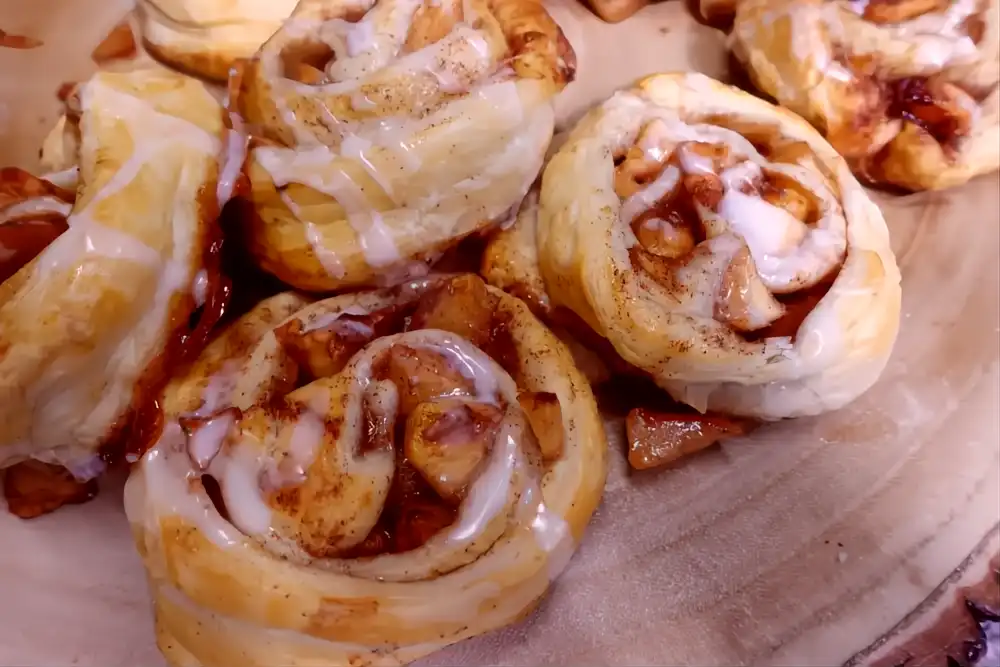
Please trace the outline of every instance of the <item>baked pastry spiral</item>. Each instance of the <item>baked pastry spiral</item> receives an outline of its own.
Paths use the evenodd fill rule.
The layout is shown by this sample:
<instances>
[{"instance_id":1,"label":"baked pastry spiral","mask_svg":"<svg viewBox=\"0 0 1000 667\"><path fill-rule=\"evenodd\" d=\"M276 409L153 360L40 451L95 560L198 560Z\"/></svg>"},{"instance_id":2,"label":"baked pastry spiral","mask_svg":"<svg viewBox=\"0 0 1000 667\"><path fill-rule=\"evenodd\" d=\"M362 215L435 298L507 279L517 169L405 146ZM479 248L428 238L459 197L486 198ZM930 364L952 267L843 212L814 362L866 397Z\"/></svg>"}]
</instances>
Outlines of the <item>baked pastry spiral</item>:
<instances>
[{"instance_id":1,"label":"baked pastry spiral","mask_svg":"<svg viewBox=\"0 0 1000 667\"><path fill-rule=\"evenodd\" d=\"M0 469L30 459L63 466L83 481L97 475L102 466L97 454L130 438L139 440L167 372L203 343L222 310L229 291L218 270L217 200L223 127L222 108L201 83L165 71L144 69L123 73L100 73L77 88L61 131L80 140L58 145L68 151L47 161L74 165L41 181L16 170L5 170L0 194L0 248L4 264L0 294Z\"/></svg>"},{"instance_id":2,"label":"baked pastry spiral","mask_svg":"<svg viewBox=\"0 0 1000 667\"><path fill-rule=\"evenodd\" d=\"M212 80L226 81L230 69L236 61L251 57L291 13L298 0L136 0L137 24L146 50L161 61L179 70Z\"/></svg>"},{"instance_id":3,"label":"baked pastry spiral","mask_svg":"<svg viewBox=\"0 0 1000 667\"><path fill-rule=\"evenodd\" d=\"M159 646L170 664L188 666L401 664L468 637L508 624L530 611L568 561L603 491L607 442L592 393L567 352L522 303L466 273L314 301L286 292L263 302L219 335L190 369L167 388L163 406L168 418L161 438L134 469L126 487L126 510L148 574L155 605Z\"/></svg>"},{"instance_id":4,"label":"baked pastry spiral","mask_svg":"<svg viewBox=\"0 0 1000 667\"><path fill-rule=\"evenodd\" d=\"M884 0L824 2L820 0L744 0L737 10L731 38L733 52L758 88L814 124L849 161L856 174L870 182L915 191L956 186L979 174L995 171L1000 165L1000 8L999 0Z\"/></svg>"},{"instance_id":5,"label":"baked pastry spiral","mask_svg":"<svg viewBox=\"0 0 1000 667\"><path fill-rule=\"evenodd\" d=\"M552 97L574 76L574 53L538 0L446 0L442 3L419 0L377 0L352 4L338 0L302 0L292 16L244 69L237 106L256 137L247 166L255 215L246 223L249 249L264 269L299 289L325 291L393 282L420 274L451 245L504 219L515 209L539 171L553 131Z\"/></svg>"},{"instance_id":6,"label":"baked pastry spiral","mask_svg":"<svg viewBox=\"0 0 1000 667\"><path fill-rule=\"evenodd\" d=\"M577 329L595 331L629 364L649 375L676 399L697 409L768 420L814 414L843 406L870 387L882 371L893 346L899 322L900 278L883 218L836 152L805 122L785 110L699 74L663 74L643 79L632 89L618 93L584 117L544 170L536 214L527 205L512 229L502 233L487 250L483 272L495 286L535 293L527 298L570 313L583 323Z\"/></svg>"}]
</instances>

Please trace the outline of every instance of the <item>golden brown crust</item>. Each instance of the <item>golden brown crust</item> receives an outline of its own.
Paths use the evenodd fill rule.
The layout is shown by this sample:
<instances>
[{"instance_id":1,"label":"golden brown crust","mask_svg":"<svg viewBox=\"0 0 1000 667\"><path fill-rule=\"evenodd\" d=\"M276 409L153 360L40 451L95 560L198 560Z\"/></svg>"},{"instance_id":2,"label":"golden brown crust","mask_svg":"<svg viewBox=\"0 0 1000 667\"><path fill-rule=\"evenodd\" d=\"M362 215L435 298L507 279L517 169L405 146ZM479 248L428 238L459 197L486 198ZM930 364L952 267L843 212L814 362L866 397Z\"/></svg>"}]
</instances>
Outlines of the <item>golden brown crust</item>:
<instances>
[{"instance_id":1,"label":"golden brown crust","mask_svg":"<svg viewBox=\"0 0 1000 667\"><path fill-rule=\"evenodd\" d=\"M697 74L652 76L619 93L586 116L545 168L534 234L524 234L525 217L488 247L485 275L498 286L542 285L551 309L568 309L608 341L625 361L648 373L677 399L699 409L770 419L818 413L842 406L870 387L886 363L897 333L900 303L899 276L882 216L835 152L808 124L787 111Z\"/></svg>"},{"instance_id":2,"label":"golden brown crust","mask_svg":"<svg viewBox=\"0 0 1000 667\"><path fill-rule=\"evenodd\" d=\"M847 159L855 173L870 182L911 190L943 189L1000 168L1000 4L995 0L905 0L864 4L813 0L745 0L737 11L731 38L733 51L758 88L814 124Z\"/></svg>"},{"instance_id":3,"label":"golden brown crust","mask_svg":"<svg viewBox=\"0 0 1000 667\"><path fill-rule=\"evenodd\" d=\"M172 665L344 665L383 660L404 663L465 638L514 622L529 612L567 562L599 500L606 473L607 444L593 395L568 353L523 304L469 275L434 277L383 290L345 295L312 303L290 292L269 299L220 334L191 369L168 386L163 407L170 417L162 439L136 467L126 487L126 510L151 581L160 647Z\"/></svg>"},{"instance_id":4,"label":"golden brown crust","mask_svg":"<svg viewBox=\"0 0 1000 667\"><path fill-rule=\"evenodd\" d=\"M603 20L610 23L618 23L628 18L649 4L649 0L587 0L587 3L596 14Z\"/></svg>"},{"instance_id":5,"label":"golden brown crust","mask_svg":"<svg viewBox=\"0 0 1000 667\"><path fill-rule=\"evenodd\" d=\"M139 425L129 420L140 399L160 388L171 365L180 362L191 315L203 303L205 313L214 308L214 278L205 282L199 296L199 272L211 264L215 222L219 208L216 196L223 127L221 108L201 83L158 69L99 74L82 84L63 123L80 127L78 151L45 161L76 165L46 178L78 189L76 198L57 186L20 202L0 202L0 226L16 225L48 207L69 218L67 229L0 286L0 468L30 458L62 464L84 480L99 473L98 451L115 436L135 435Z\"/></svg>"},{"instance_id":6,"label":"golden brown crust","mask_svg":"<svg viewBox=\"0 0 1000 667\"><path fill-rule=\"evenodd\" d=\"M390 0L354 5L331 0L301 2L293 16L245 67L238 97L238 109L256 137L248 165L255 216L248 223L249 248L262 267L293 286L315 292L392 282L423 273L448 247L504 218L521 199L540 168L553 131L552 97L574 76L576 58L557 25L537 0L449 0L445 5Z\"/></svg>"},{"instance_id":7,"label":"golden brown crust","mask_svg":"<svg viewBox=\"0 0 1000 667\"><path fill-rule=\"evenodd\" d=\"M145 49L157 59L178 70L215 81L225 81L234 62L252 56L264 41L268 39L294 9L298 0L138 0L136 4L137 22Z\"/></svg>"}]
</instances>

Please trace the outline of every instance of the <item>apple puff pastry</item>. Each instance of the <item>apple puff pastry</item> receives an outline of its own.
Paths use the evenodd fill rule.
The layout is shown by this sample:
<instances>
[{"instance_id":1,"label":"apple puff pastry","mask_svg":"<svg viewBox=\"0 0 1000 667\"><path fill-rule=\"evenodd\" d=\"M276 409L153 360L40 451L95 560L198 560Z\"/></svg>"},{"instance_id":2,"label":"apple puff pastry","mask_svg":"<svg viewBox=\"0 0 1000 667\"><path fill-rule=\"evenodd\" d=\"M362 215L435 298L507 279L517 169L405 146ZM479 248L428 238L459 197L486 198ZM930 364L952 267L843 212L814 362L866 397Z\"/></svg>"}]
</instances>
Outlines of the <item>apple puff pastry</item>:
<instances>
[{"instance_id":1,"label":"apple puff pastry","mask_svg":"<svg viewBox=\"0 0 1000 667\"><path fill-rule=\"evenodd\" d=\"M883 0L826 2L822 0L745 0L738 6L731 38L732 49L756 87L814 124L849 162L857 175L869 182L913 191L948 188L999 168L1000 157L1000 0Z\"/></svg>"},{"instance_id":2,"label":"apple puff pastry","mask_svg":"<svg viewBox=\"0 0 1000 667\"><path fill-rule=\"evenodd\" d=\"M201 83L166 71L142 69L124 73L101 73L80 86L70 100L62 131L79 139L59 146L67 152L48 160L68 168L41 181L16 170L4 170L0 201L0 469L32 459L65 468L81 481L95 477L102 469L100 455L120 454L126 441L138 447L146 428L155 425L155 394L163 387L166 373L206 341L208 330L220 316L229 290L219 271L220 242L215 224L219 208L217 188L223 129L222 108ZM12 482L8 473L7 490L25 487Z\"/></svg>"},{"instance_id":3,"label":"apple puff pastry","mask_svg":"<svg viewBox=\"0 0 1000 667\"><path fill-rule=\"evenodd\" d=\"M297 0L136 0L137 25L141 34L143 45L150 54L172 67L210 80L225 81L233 64L238 60L251 57L291 13Z\"/></svg>"},{"instance_id":4,"label":"apple puff pastry","mask_svg":"<svg viewBox=\"0 0 1000 667\"><path fill-rule=\"evenodd\" d=\"M164 401L167 422L160 440L134 468L125 492L125 508L151 582L159 647L171 665L189 667L403 664L460 640L506 625L530 612L568 562L600 498L606 475L606 440L594 397L566 350L520 301L488 286L475 275L424 278L375 291L364 291L313 302L290 292L269 298L221 333L187 372L168 385Z\"/></svg>"},{"instance_id":5,"label":"apple puff pastry","mask_svg":"<svg viewBox=\"0 0 1000 667\"><path fill-rule=\"evenodd\" d=\"M663 74L643 79L633 88L618 93L584 117L544 170L536 214L528 206L511 229L502 233L487 250L484 272L493 284L535 294L529 298L553 311L568 310L581 324L610 343L624 361L649 375L677 400L696 409L767 420L815 414L844 406L871 386L883 370L897 335L900 306L900 278L883 218L842 159L814 129L792 113L699 74Z\"/></svg>"},{"instance_id":6,"label":"apple puff pastry","mask_svg":"<svg viewBox=\"0 0 1000 667\"><path fill-rule=\"evenodd\" d=\"M364 285L389 284L420 275L450 246L509 217L537 175L553 133L553 97L573 77L574 54L559 28L538 0L363 0L303 0L293 15L243 70L237 107L254 137L247 167L254 213L246 224L249 249L264 269L299 289L330 292Z\"/></svg>"}]
</instances>

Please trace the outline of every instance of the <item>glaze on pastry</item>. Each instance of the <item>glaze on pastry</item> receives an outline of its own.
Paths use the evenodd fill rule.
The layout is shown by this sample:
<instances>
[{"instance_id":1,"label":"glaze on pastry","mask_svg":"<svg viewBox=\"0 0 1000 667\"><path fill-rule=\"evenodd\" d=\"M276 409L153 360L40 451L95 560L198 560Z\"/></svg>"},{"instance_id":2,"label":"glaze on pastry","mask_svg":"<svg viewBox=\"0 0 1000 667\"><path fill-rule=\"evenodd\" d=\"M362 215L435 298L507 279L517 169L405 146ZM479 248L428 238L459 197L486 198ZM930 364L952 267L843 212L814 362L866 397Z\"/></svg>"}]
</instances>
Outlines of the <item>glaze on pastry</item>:
<instances>
[{"instance_id":1,"label":"glaze on pastry","mask_svg":"<svg viewBox=\"0 0 1000 667\"><path fill-rule=\"evenodd\" d=\"M821 0L744 0L737 10L731 40L734 55L742 62L755 86L814 124L849 161L856 174L870 182L914 191L954 187L978 175L995 171L1000 165L1000 8L999 0L882 0L825 2Z\"/></svg>"},{"instance_id":2,"label":"glaze on pastry","mask_svg":"<svg viewBox=\"0 0 1000 667\"><path fill-rule=\"evenodd\" d=\"M567 563L603 491L607 443L593 395L565 349L520 301L489 287L476 276L460 273L312 302L289 292L270 298L221 333L186 374L169 384L163 405L168 418L161 438L134 469L126 488L126 510L151 581L159 646L171 665L188 667L404 664L454 642L506 625L529 613Z\"/></svg>"},{"instance_id":3,"label":"glaze on pastry","mask_svg":"<svg viewBox=\"0 0 1000 667\"><path fill-rule=\"evenodd\" d=\"M223 111L211 94L196 81L158 69L99 74L80 86L69 102L67 115L58 132L76 136L76 143L58 143L58 153L42 161L67 168L40 181L16 170L4 170L0 195L0 243L3 273L0 288L0 469L33 459L65 468L82 481L94 477L103 467L97 455L112 445L142 436L147 405L166 380L165 374L195 348L221 314L228 291L218 272L219 159L222 155Z\"/></svg>"},{"instance_id":4,"label":"glaze on pastry","mask_svg":"<svg viewBox=\"0 0 1000 667\"><path fill-rule=\"evenodd\" d=\"M153 56L172 67L210 80L225 81L235 61L251 57L291 13L297 0L136 0L136 16L144 47Z\"/></svg>"},{"instance_id":5,"label":"glaze on pastry","mask_svg":"<svg viewBox=\"0 0 1000 667\"><path fill-rule=\"evenodd\" d=\"M246 224L250 250L264 269L297 288L329 292L362 285L387 284L427 272L427 265L464 237L483 231L507 217L523 197L539 171L553 132L552 97L573 77L573 51L538 0L447 0L442 3L419 0L383 0L352 4L336 0L302 0L293 16L244 69L238 99L239 111L255 136L248 167L254 216Z\"/></svg>"},{"instance_id":6,"label":"glaze on pastry","mask_svg":"<svg viewBox=\"0 0 1000 667\"><path fill-rule=\"evenodd\" d=\"M882 216L835 151L806 122L781 108L696 73L651 76L594 109L579 123L545 169L536 215L527 206L515 224L488 247L483 272L494 285L528 291L545 288L530 301L567 311L606 340L625 361L648 374L676 399L699 410L770 420L824 412L841 407L868 389L881 373L893 346L899 322L900 278Z\"/></svg>"}]
</instances>

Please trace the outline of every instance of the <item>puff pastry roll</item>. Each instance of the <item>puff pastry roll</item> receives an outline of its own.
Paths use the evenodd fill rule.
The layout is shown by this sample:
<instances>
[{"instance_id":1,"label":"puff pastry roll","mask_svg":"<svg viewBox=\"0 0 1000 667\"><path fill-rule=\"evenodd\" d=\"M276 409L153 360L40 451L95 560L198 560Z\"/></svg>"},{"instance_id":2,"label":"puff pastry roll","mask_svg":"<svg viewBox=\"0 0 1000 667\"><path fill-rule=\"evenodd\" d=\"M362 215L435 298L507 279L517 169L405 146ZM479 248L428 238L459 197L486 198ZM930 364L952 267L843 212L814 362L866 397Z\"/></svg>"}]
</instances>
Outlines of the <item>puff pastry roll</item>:
<instances>
[{"instance_id":1,"label":"puff pastry roll","mask_svg":"<svg viewBox=\"0 0 1000 667\"><path fill-rule=\"evenodd\" d=\"M606 470L606 439L592 393L567 352L522 303L467 273L310 302L290 292L266 300L214 340L187 374L169 385L163 407L170 416L160 440L134 469L126 487L125 508L150 578L160 648L171 665L215 667L291 665L400 665L458 641L513 622L529 612L567 564L602 493Z\"/></svg>"},{"instance_id":2,"label":"puff pastry roll","mask_svg":"<svg viewBox=\"0 0 1000 667\"><path fill-rule=\"evenodd\" d=\"M330 291L365 285L388 284L427 273L427 266L462 238L484 230L511 215L538 173L553 133L553 96L573 77L574 54L557 25L537 0L377 0L352 4L339 0L302 0L291 19L269 40L243 73L238 108L256 136L248 164L254 214L247 223L248 247L264 269L297 288L313 291Z\"/></svg>"},{"instance_id":3,"label":"puff pastry roll","mask_svg":"<svg viewBox=\"0 0 1000 667\"><path fill-rule=\"evenodd\" d=\"M233 64L238 60L251 57L291 13L297 0L136 0L137 23L144 47L153 56L172 67L210 80L225 81Z\"/></svg>"},{"instance_id":4,"label":"puff pastry roll","mask_svg":"<svg viewBox=\"0 0 1000 667\"><path fill-rule=\"evenodd\" d=\"M610 343L623 360L645 372L676 399L699 410L770 420L818 413L843 406L870 387L883 370L897 334L900 305L900 278L883 217L841 159L813 128L792 113L699 74L654 75L617 94L583 118L544 170L536 215L524 214L487 249L484 272L493 284L525 291L546 290L532 301L568 311Z\"/></svg>"},{"instance_id":5,"label":"puff pastry roll","mask_svg":"<svg viewBox=\"0 0 1000 667\"><path fill-rule=\"evenodd\" d=\"M731 40L733 52L758 88L814 124L849 161L856 174L869 182L913 191L948 188L999 168L1000 155L1000 0L912 0L859 2L808 0L744 0L737 10Z\"/></svg>"},{"instance_id":6,"label":"puff pastry roll","mask_svg":"<svg viewBox=\"0 0 1000 667\"><path fill-rule=\"evenodd\" d=\"M207 339L207 332L220 315L229 291L219 270L220 241L215 224L219 208L217 189L223 130L222 108L201 83L159 69L100 74L78 87L61 130L80 139L48 162L74 165L46 180L4 178L0 196L0 245L3 273L0 288L0 469L30 459L61 465L82 480L96 476L102 468L98 455L116 451L127 441L139 443L155 414L153 399L165 382L165 374Z\"/></svg>"}]
</instances>

